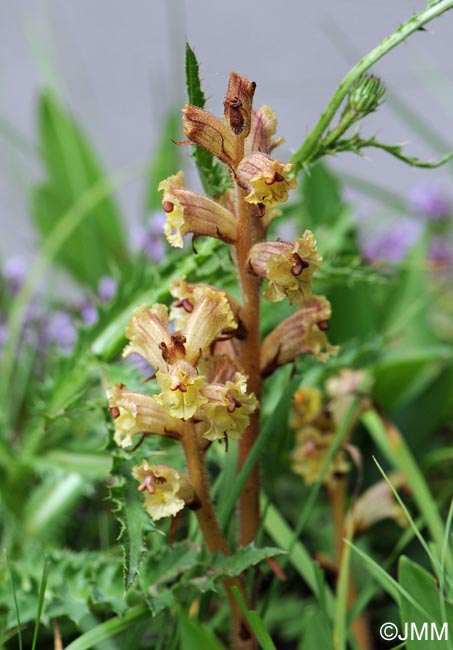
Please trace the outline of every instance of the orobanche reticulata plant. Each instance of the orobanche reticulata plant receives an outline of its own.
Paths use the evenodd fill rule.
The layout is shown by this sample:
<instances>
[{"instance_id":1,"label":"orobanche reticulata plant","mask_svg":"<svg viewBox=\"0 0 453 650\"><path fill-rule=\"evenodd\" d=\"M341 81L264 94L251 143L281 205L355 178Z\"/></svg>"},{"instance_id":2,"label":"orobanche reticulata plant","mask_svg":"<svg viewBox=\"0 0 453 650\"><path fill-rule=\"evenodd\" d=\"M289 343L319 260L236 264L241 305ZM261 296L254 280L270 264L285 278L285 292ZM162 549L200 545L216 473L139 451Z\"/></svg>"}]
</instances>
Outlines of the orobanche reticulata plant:
<instances>
[{"instance_id":1,"label":"orobanche reticulata plant","mask_svg":"<svg viewBox=\"0 0 453 650\"><path fill-rule=\"evenodd\" d=\"M241 548L253 548L261 525L259 464L253 454L262 427L263 383L282 367L293 363L308 354L323 363L338 353L338 348L327 340L331 307L326 297L312 292L312 283L323 263L314 233L305 228L291 241L269 237L269 229L282 216L282 208L297 186L297 172L310 173L310 165L324 156L346 151L357 153L368 147L378 147L414 166L433 167L445 162L427 163L405 156L400 146L388 145L361 135L358 125L364 117L378 108L385 91L380 79L365 72L389 50L441 11L441 3L431 3L425 12L415 17L360 62L342 83L307 140L288 163L278 159L276 151L282 140L277 137L277 117L269 106L253 107L255 83L234 72L230 74L221 118L206 111L198 79L198 66L189 47L187 51L190 103L182 109L185 140L176 144L196 147L195 156L206 195L187 188L182 170L160 181L165 236L171 247L181 248L190 236L196 256L196 237L214 238L228 247L230 264L238 283L235 292L181 276L169 285L171 304L140 305L133 312L124 333L128 342L122 356L139 355L154 369L141 393L120 382L108 387L109 410L113 419L115 443L137 460L127 481L135 481L148 516L157 523L165 517L172 518L169 544L178 534L178 526L186 526L184 513L195 517L209 553L231 558ZM211 448L222 445L226 452L238 444L238 473L248 472L238 498L236 540L228 535L216 509L209 469ZM231 612L232 648L257 648L257 629L247 609L255 607L256 582L243 571L231 571L222 577ZM324 423L314 411L308 419L304 410L304 422L293 456L294 469L310 483L320 480L323 462L330 473L324 483L332 486L332 475L348 471L345 450L335 457L335 450L315 468L306 463L307 449L315 443L307 437L306 425L315 423L322 440ZM284 316L263 335L262 303L288 303ZM162 446L143 457L141 444L152 435L163 438ZM282 576L271 550L263 555L277 576ZM333 440L341 419L329 423L329 434ZM351 511L348 525L358 527L359 515ZM167 464L165 456L170 447L177 464ZM332 119L343 105L338 123L331 128ZM357 380L352 393L359 395L363 389ZM362 625L361 639L368 639ZM342 549L341 534L336 544ZM333 457L337 464L328 469ZM179 459L174 449L181 448Z\"/></svg>"}]
</instances>

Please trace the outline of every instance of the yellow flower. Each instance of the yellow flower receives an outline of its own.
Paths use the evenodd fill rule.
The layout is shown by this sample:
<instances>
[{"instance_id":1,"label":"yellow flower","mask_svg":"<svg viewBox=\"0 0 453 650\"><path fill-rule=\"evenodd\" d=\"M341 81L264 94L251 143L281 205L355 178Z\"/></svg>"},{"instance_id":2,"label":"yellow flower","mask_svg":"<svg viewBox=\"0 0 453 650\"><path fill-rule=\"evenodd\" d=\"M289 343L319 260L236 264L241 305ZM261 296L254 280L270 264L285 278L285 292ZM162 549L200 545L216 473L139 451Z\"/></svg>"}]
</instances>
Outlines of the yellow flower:
<instances>
[{"instance_id":1,"label":"yellow flower","mask_svg":"<svg viewBox=\"0 0 453 650\"><path fill-rule=\"evenodd\" d=\"M160 464L151 466L145 459L140 466L134 466L131 473L140 483L138 490L143 492L145 509L150 517L156 521L164 517L174 516L184 508L186 504L192 503L195 499L195 492L187 477L172 467Z\"/></svg>"},{"instance_id":2,"label":"yellow flower","mask_svg":"<svg viewBox=\"0 0 453 650\"><path fill-rule=\"evenodd\" d=\"M220 239L228 243L236 242L237 236L237 221L229 210L213 200L186 189L184 178L184 172L180 172L163 180L158 187L158 191L163 191L162 204L163 209L166 214L166 222L164 226L164 233L168 241L172 246L182 248L184 235L191 232L196 236L208 236Z\"/></svg>"},{"instance_id":3,"label":"yellow flower","mask_svg":"<svg viewBox=\"0 0 453 650\"><path fill-rule=\"evenodd\" d=\"M156 304L151 308L143 305L135 309L132 317L127 325L125 333L130 342L123 351L123 356L126 357L131 354L136 353L143 357L155 370L161 369L166 367L166 363L162 356L162 345L171 346L171 339L168 329L168 310L166 306L160 304Z\"/></svg>"},{"instance_id":4,"label":"yellow flower","mask_svg":"<svg viewBox=\"0 0 453 650\"><path fill-rule=\"evenodd\" d=\"M114 439L119 446L126 448L132 445L134 436L145 434L167 435L171 437L179 437L181 426L180 421L172 417L164 407L157 402L155 398L139 393L130 392L124 384L116 384L107 389L107 397L109 401L109 409L113 419L115 428Z\"/></svg>"},{"instance_id":5,"label":"yellow flower","mask_svg":"<svg viewBox=\"0 0 453 650\"><path fill-rule=\"evenodd\" d=\"M202 430L202 436L209 440L222 439L225 435L232 439L239 439L249 424L249 416L258 408L258 401L253 393L247 395L247 381L245 376L240 373L236 373L233 381L228 381L224 384L209 384L202 390L203 394L209 400L195 416L205 421L205 426Z\"/></svg>"},{"instance_id":6,"label":"yellow flower","mask_svg":"<svg viewBox=\"0 0 453 650\"><path fill-rule=\"evenodd\" d=\"M321 411L323 404L322 394L320 390L313 387L306 386L295 392L293 399L293 406L291 418L291 426L295 429L299 429L312 421Z\"/></svg>"},{"instance_id":7,"label":"yellow flower","mask_svg":"<svg viewBox=\"0 0 453 650\"><path fill-rule=\"evenodd\" d=\"M236 143L234 134L230 127L210 113L202 109L187 104L182 110L183 116L183 129L186 136L192 143L203 147L227 165L231 166L235 164L236 148Z\"/></svg>"},{"instance_id":8,"label":"yellow flower","mask_svg":"<svg viewBox=\"0 0 453 650\"><path fill-rule=\"evenodd\" d=\"M209 347L212 342L223 336L230 336L237 328L237 324L225 293L207 286L195 286L193 292L193 309L190 313L184 325L182 332L186 338L186 359L192 363L196 363L200 357L201 353Z\"/></svg>"},{"instance_id":9,"label":"yellow flower","mask_svg":"<svg viewBox=\"0 0 453 650\"><path fill-rule=\"evenodd\" d=\"M199 408L208 401L201 395L200 391L206 382L204 376L198 376L195 368L189 363L181 359L169 367L168 373L157 372L156 377L161 393L155 397L156 401L164 407L168 409L169 414L174 417L186 420L190 419Z\"/></svg>"},{"instance_id":10,"label":"yellow flower","mask_svg":"<svg viewBox=\"0 0 453 650\"><path fill-rule=\"evenodd\" d=\"M293 244L282 242L263 242L254 245L250 251L249 262L250 267L253 272L269 280L268 288L264 293L264 297L271 302L282 301L286 296L291 303L301 302L311 294L311 285L313 273L321 267L322 259L316 248L316 241L311 231L306 230L301 238L296 239Z\"/></svg>"},{"instance_id":11,"label":"yellow flower","mask_svg":"<svg viewBox=\"0 0 453 650\"><path fill-rule=\"evenodd\" d=\"M269 156L263 153L255 152L244 157L238 166L237 171L237 175L240 181L249 189L249 193L244 199L251 204L262 204L270 208L275 207L281 203L287 201L289 189L295 189L297 182L295 178L287 178L287 174L291 171L293 165L289 163L285 164L273 159Z\"/></svg>"},{"instance_id":12,"label":"yellow flower","mask_svg":"<svg viewBox=\"0 0 453 650\"><path fill-rule=\"evenodd\" d=\"M335 431L320 431L314 426L308 425L297 431L296 445L291 454L292 464L293 471L304 479L307 484L313 484L318 479L328 453L335 437ZM335 476L346 474L350 468L344 449L339 449L330 463L323 480L323 484L328 484Z\"/></svg>"},{"instance_id":13,"label":"yellow flower","mask_svg":"<svg viewBox=\"0 0 453 650\"><path fill-rule=\"evenodd\" d=\"M300 355L305 354L311 354L321 361L325 361L332 355L338 354L338 347L330 345L325 334L328 327L328 320L331 315L331 309L329 301L324 296L312 296L304 302L303 307L279 324L263 341L261 347L261 371L264 377L271 374L276 368L292 361Z\"/></svg>"}]
</instances>

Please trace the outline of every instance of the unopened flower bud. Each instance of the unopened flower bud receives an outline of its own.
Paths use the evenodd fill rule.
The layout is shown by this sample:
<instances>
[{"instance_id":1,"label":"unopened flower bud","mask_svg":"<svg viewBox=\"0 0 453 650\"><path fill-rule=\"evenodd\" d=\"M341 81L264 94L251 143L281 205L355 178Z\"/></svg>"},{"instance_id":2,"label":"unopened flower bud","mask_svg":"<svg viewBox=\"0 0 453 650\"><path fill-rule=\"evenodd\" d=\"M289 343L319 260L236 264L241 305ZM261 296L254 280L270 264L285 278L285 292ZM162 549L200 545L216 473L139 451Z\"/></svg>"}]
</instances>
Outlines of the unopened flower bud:
<instances>
[{"instance_id":1,"label":"unopened flower bud","mask_svg":"<svg viewBox=\"0 0 453 650\"><path fill-rule=\"evenodd\" d=\"M268 207L274 207L288 200L288 191L295 188L297 183L296 179L287 177L293 166L291 163L283 163L273 159L269 156L259 152L255 152L244 157L237 167L237 176L241 184L248 188L249 193L244 199L251 204L262 204Z\"/></svg>"},{"instance_id":2,"label":"unopened flower bud","mask_svg":"<svg viewBox=\"0 0 453 650\"><path fill-rule=\"evenodd\" d=\"M144 494L144 506L149 516L156 521L164 517L174 516L186 506L193 504L196 500L195 492L188 478L176 469L163 464L151 465L145 459L140 466L133 467L132 474L140 484L138 490Z\"/></svg>"},{"instance_id":3,"label":"unopened flower bud","mask_svg":"<svg viewBox=\"0 0 453 650\"><path fill-rule=\"evenodd\" d=\"M379 78L373 75L363 75L356 83L350 92L348 99L348 105L351 110L362 116L371 113L377 109L385 93L385 87Z\"/></svg>"},{"instance_id":4,"label":"unopened flower bud","mask_svg":"<svg viewBox=\"0 0 453 650\"><path fill-rule=\"evenodd\" d=\"M224 114L226 121L235 135L239 135L243 138L247 137L250 131L252 107L253 98L256 86L255 82L250 82L244 77L239 76L236 72L231 72L226 96L224 102Z\"/></svg>"},{"instance_id":5,"label":"unopened flower bud","mask_svg":"<svg viewBox=\"0 0 453 650\"><path fill-rule=\"evenodd\" d=\"M311 231L306 230L301 238L296 239L293 244L282 242L263 242L254 245L251 250L249 260L250 269L255 273L270 280L268 287L263 296L271 302L282 301L286 296L291 303L301 302L311 294L311 284L314 271L320 268L323 259L316 249L316 241Z\"/></svg>"},{"instance_id":6,"label":"unopened flower bud","mask_svg":"<svg viewBox=\"0 0 453 650\"><path fill-rule=\"evenodd\" d=\"M408 525L408 520L401 506L396 500L390 487L386 481L382 480L368 488L359 498L355 500L352 507L347 514L346 523L347 529L351 524L355 535L362 533L367 530L376 523L385 519L393 519L399 526L404 527ZM389 475L389 479L393 487L397 490L406 483L405 477L402 473L396 472Z\"/></svg>"},{"instance_id":7,"label":"unopened flower bud","mask_svg":"<svg viewBox=\"0 0 453 650\"><path fill-rule=\"evenodd\" d=\"M302 354L311 354L321 361L325 361L332 355L337 353L338 347L330 345L323 330L318 327L319 322L324 323L331 317L331 305L324 296L312 296L305 302L304 306L281 323L265 338L261 346L261 371L264 377L271 373L278 367L292 361Z\"/></svg>"},{"instance_id":8,"label":"unopened flower bud","mask_svg":"<svg viewBox=\"0 0 453 650\"><path fill-rule=\"evenodd\" d=\"M129 391L124 384L116 384L107 389L107 397L109 401L109 410L114 422L115 431L114 440L119 446L127 448L132 445L134 436L142 434L168 435L170 437L179 437L181 430L181 422L169 414L167 409L158 403L154 397Z\"/></svg>"},{"instance_id":9,"label":"unopened flower bud","mask_svg":"<svg viewBox=\"0 0 453 650\"><path fill-rule=\"evenodd\" d=\"M183 109L183 125L184 133L190 141L204 148L227 165L232 166L235 162L236 148L235 137L231 129L224 123L210 113L202 109L187 104Z\"/></svg>"},{"instance_id":10,"label":"unopened flower bud","mask_svg":"<svg viewBox=\"0 0 453 650\"><path fill-rule=\"evenodd\" d=\"M183 236L188 233L192 233L196 236L208 236L220 239L228 243L234 243L237 238L237 221L231 212L217 202L194 192L187 190L184 181L184 175L182 171L166 179L159 184L158 191L163 191L162 204L163 209L166 214L166 222L164 226L164 232L169 243L175 247L183 248Z\"/></svg>"},{"instance_id":11,"label":"unopened flower bud","mask_svg":"<svg viewBox=\"0 0 453 650\"><path fill-rule=\"evenodd\" d=\"M292 470L297 474L301 476L307 484L314 484L318 479L325 462L326 457L334 441L336 433L334 429L330 431L319 431L315 425L307 425L297 432L296 439L296 445L291 454L292 464ZM334 456L328 467L323 479L324 484L330 483L334 477L345 474L349 471L350 467L345 451L340 448Z\"/></svg>"}]
</instances>

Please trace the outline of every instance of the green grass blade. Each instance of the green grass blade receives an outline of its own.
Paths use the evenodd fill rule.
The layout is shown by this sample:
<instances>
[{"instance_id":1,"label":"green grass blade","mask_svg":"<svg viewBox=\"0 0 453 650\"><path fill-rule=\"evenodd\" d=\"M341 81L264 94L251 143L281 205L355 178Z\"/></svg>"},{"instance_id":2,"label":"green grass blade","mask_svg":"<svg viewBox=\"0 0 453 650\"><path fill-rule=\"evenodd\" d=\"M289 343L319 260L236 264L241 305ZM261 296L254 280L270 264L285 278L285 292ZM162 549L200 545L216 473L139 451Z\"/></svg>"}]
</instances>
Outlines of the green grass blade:
<instances>
[{"instance_id":1,"label":"green grass blade","mask_svg":"<svg viewBox=\"0 0 453 650\"><path fill-rule=\"evenodd\" d=\"M8 557L5 550L5 558L11 583L15 607L18 626L18 630L19 650L23 650L23 642L22 637L21 626L20 613L17 598L16 590L13 576L11 568Z\"/></svg>"},{"instance_id":2,"label":"green grass blade","mask_svg":"<svg viewBox=\"0 0 453 650\"><path fill-rule=\"evenodd\" d=\"M143 604L132 608L122 617L115 617L97 626L93 629L83 634L77 639L66 646L65 650L91 650L97 644L118 634L126 630L138 620L150 615L149 611Z\"/></svg>"},{"instance_id":3,"label":"green grass blade","mask_svg":"<svg viewBox=\"0 0 453 650\"><path fill-rule=\"evenodd\" d=\"M232 591L236 600L238 603L241 610L259 642L261 650L277 650L261 618L256 611L248 610L245 602L238 588L236 587L232 587Z\"/></svg>"},{"instance_id":4,"label":"green grass blade","mask_svg":"<svg viewBox=\"0 0 453 650\"><path fill-rule=\"evenodd\" d=\"M38 602L38 606L33 637L32 646L31 650L35 650L39 632L40 623L44 601L46 589L49 570L49 564L48 559L46 556L44 563L41 581L40 586Z\"/></svg>"}]
</instances>

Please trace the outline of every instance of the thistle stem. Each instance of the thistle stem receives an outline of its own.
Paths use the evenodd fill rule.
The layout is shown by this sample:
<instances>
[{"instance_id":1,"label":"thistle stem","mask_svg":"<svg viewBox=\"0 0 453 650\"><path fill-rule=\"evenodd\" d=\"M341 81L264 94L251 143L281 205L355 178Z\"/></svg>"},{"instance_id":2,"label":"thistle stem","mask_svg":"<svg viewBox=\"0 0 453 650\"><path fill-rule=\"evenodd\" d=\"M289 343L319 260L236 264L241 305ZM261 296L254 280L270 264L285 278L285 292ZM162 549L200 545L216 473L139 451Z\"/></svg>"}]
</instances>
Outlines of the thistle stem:
<instances>
[{"instance_id":1,"label":"thistle stem","mask_svg":"<svg viewBox=\"0 0 453 650\"><path fill-rule=\"evenodd\" d=\"M359 61L342 80L314 128L308 135L303 144L293 156L292 161L295 165L297 170L315 158L322 135L328 127L346 96L353 85L365 72L391 50L424 25L453 7L453 0L440 0L430 2L425 10L413 16L407 21L401 24L395 32L387 37Z\"/></svg>"}]
</instances>

